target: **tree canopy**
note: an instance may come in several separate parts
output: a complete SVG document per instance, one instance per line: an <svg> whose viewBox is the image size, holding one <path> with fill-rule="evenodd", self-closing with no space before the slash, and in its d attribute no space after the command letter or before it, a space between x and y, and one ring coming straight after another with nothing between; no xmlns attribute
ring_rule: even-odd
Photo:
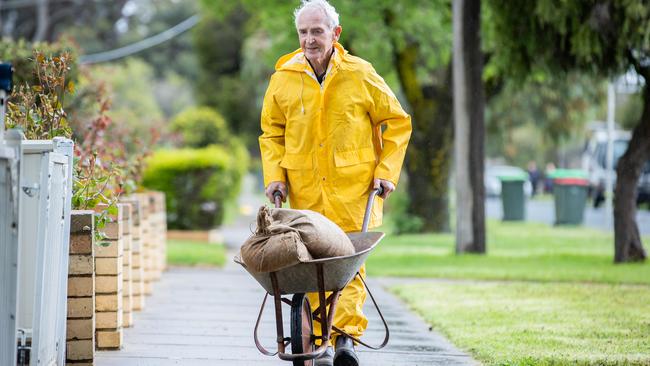
<svg viewBox="0 0 650 366"><path fill-rule="evenodd" d="M636 206L636 188L642 166L650 157L650 91L647 84L650 79L650 8L644 0L611 1L603 0L582 0L578 1L536 0L515 2L504 0L489 0L492 14L492 42L488 47L494 51L493 66L499 72L519 80L540 77L556 73L564 74L573 70L581 70L601 76L611 77L633 69L646 81L643 94L644 105L642 114L634 129L627 150L616 166L617 180L614 195L615 262L644 260L646 256L635 220Z"/></svg>
<svg viewBox="0 0 650 366"><path fill-rule="evenodd" d="M647 65L650 58L650 9L646 1L640 0L610 1L602 0L564 1L548 0L514 1L504 0L488 0L491 14L491 28L487 48L493 52L492 65L502 74L523 79L571 69L580 69L600 75L614 76L637 66Z"/></svg>

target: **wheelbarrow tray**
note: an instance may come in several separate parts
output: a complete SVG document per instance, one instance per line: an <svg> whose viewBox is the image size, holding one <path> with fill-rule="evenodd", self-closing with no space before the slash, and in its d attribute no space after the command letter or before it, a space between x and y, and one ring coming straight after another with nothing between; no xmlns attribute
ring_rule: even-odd
<svg viewBox="0 0 650 366"><path fill-rule="evenodd" d="M289 294L315 292L319 291L318 283L317 268L320 263L323 267L324 285L324 291L334 291L343 289L353 278L368 256L385 234L380 232L360 232L356 233L349 233L348 236L355 248L356 253L351 255L312 260L296 264L279 270L275 272L281 294ZM248 268L239 257L234 260L244 267L270 295L274 293L270 272L255 272Z"/></svg>

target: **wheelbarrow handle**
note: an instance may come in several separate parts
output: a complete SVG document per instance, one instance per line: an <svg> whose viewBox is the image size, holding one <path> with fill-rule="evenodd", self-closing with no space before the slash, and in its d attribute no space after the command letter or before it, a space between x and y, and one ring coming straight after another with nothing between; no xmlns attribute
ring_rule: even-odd
<svg viewBox="0 0 650 366"><path fill-rule="evenodd" d="M281 208L282 206L283 193L279 190L275 190L273 193L275 208Z"/></svg>
<svg viewBox="0 0 650 366"><path fill-rule="evenodd" d="M383 187L381 185L379 188L375 188L371 190L367 203L364 216L362 228L361 232L367 232L370 219L375 196L379 195L379 196L383 195L384 191Z"/></svg>

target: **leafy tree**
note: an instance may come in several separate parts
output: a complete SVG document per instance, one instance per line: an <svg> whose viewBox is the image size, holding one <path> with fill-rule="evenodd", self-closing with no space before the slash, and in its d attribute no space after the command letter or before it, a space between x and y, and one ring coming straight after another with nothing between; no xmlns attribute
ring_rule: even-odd
<svg viewBox="0 0 650 366"><path fill-rule="evenodd" d="M616 95L616 114L615 121L619 122L624 129L630 130L634 128L639 120L640 120L643 109L644 100L642 95L635 93L636 94L622 95Z"/></svg>
<svg viewBox="0 0 650 366"><path fill-rule="evenodd" d="M233 131L244 138L252 150L257 150L257 138L259 127L259 110L257 101L262 95L256 90L257 86L262 80L249 77L244 71L245 45L247 39L251 34L247 26L250 16L246 10L238 6L228 13L224 14L221 9L214 10L213 6L225 6L229 4L219 4L212 2L205 3L201 21L194 31L194 42L198 54L199 72L199 78L195 86L198 104L213 108L221 112L225 117Z"/></svg>
<svg viewBox="0 0 650 366"><path fill-rule="evenodd" d="M175 0L139 0L130 2L126 8L127 12L118 21L118 45L122 46L134 43L144 38L158 34L182 22L199 11L198 1L194 0L179 1ZM197 54L195 49L193 31L187 31L161 44L137 53L137 57L151 65L157 80L165 78L172 72L193 83L198 81L199 75L199 67ZM97 51L103 51L107 48L102 48ZM88 43L88 47L93 45Z"/></svg>
<svg viewBox="0 0 650 366"><path fill-rule="evenodd" d="M163 118L163 113L157 101L152 85L155 79L153 68L148 64L137 58L130 58L123 62L106 65L95 65L91 67L92 81L85 78L80 81L81 87L90 86L103 82L107 88L108 96L111 102L111 108L107 113L109 117L118 122L129 126L133 133L133 138L149 135L151 128L160 129Z"/></svg>
<svg viewBox="0 0 650 366"><path fill-rule="evenodd" d="M448 1L438 1L433 4L426 2L419 4L393 4L393 2L383 2L384 31L388 33L389 44L380 46L389 46L392 57L392 68L396 71L400 87L410 107L413 119L413 132L407 154L405 167L409 177L408 186L410 199L409 213L423 218L423 231L449 231L449 221L448 185L453 145L452 94L451 75L451 7ZM363 35L363 39L372 39L372 35Z"/></svg>
<svg viewBox="0 0 650 366"><path fill-rule="evenodd" d="M488 135L486 148L489 156L502 156L515 165L524 166L527 162L534 160L541 164L545 160L557 160L554 154L561 144L570 144L584 133L585 122L595 119L602 111L597 107L603 105L606 88L602 79L579 73L573 72L563 77L555 77L551 75L537 80L530 80L522 84L515 81L505 81L501 91L491 99L486 111L486 126ZM579 145L585 141L578 141Z"/></svg>
<svg viewBox="0 0 650 366"><path fill-rule="evenodd" d="M86 34L91 33L98 39L108 42L113 42L117 39L114 27L115 22L122 16L122 9L127 0L101 1L58 0L55 2L51 0L41 1L24 0L2 2L0 9L0 20L2 37L50 42L57 40L65 29L69 28L71 24L85 25Z"/></svg>
<svg viewBox="0 0 650 366"><path fill-rule="evenodd" d="M643 112L635 127L627 150L618 162L614 204L615 246L615 262L641 261L646 258L636 222L636 183L639 178L642 166L650 157L650 62L650 8L644 0L613 1L601 0L579 0L571 1L537 0L515 2L504 0L488 0L492 11L493 42L490 46L495 52L491 61L500 72L523 80L532 76L580 70L603 76L613 76L634 69L645 81L643 93Z"/></svg>

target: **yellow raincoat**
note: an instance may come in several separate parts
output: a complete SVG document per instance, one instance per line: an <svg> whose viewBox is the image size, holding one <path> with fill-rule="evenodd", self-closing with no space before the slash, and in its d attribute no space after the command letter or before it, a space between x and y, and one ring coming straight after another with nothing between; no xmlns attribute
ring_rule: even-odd
<svg viewBox="0 0 650 366"><path fill-rule="evenodd" d="M360 231L368 195L374 178L385 179L397 184L411 130L410 116L404 111L391 90L368 62L351 55L337 42L322 84L319 84L301 49L279 58L264 99L261 120L262 134L259 139L264 173L264 186L274 181L287 182L289 189L289 199L292 208L313 210L324 215L336 223L346 232ZM342 292L334 323L354 336L361 336L368 322L361 311L366 294L360 281L356 278ZM382 199L376 199L374 205L369 226L374 228L382 223ZM317 296L309 296L312 306L317 306ZM381 124L386 126L382 135ZM360 270L365 275L365 267Z"/></svg>
<svg viewBox="0 0 650 366"><path fill-rule="evenodd" d="M348 54L337 42L322 87L318 82L300 49L279 59L265 96L261 120L262 134L259 139L263 165L265 186L274 181L288 182L291 207L316 211L331 219L347 232L360 231L367 197L373 178L385 179L397 184L411 130L410 118L384 81L366 61ZM369 227L376 227L382 223L382 201L376 199ZM387 124L382 136L380 124Z"/></svg>

